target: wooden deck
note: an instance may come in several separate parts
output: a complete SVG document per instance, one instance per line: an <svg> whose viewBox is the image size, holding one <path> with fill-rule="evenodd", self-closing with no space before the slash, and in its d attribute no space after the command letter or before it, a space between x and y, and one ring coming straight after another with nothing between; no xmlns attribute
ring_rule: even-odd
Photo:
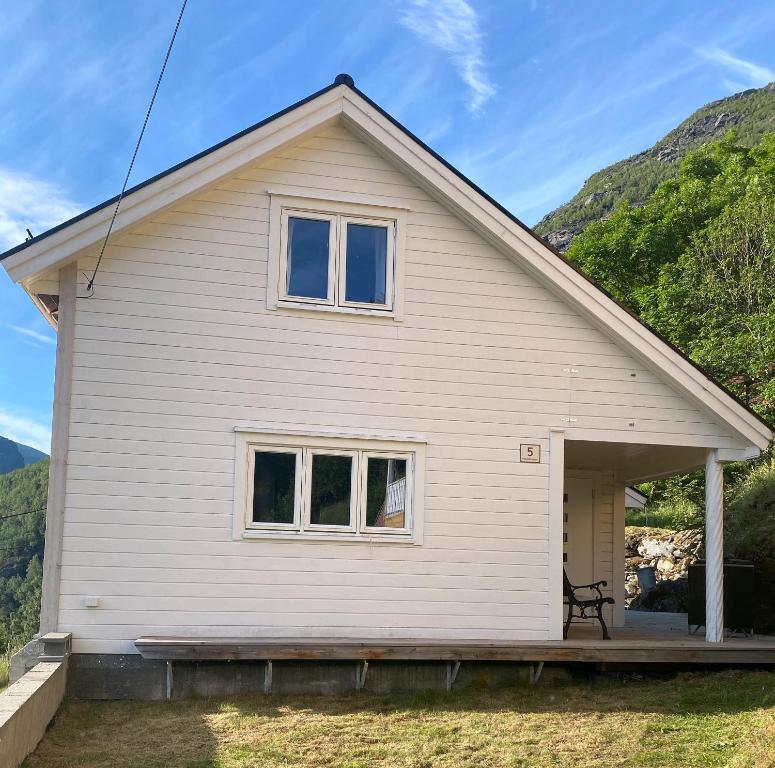
<svg viewBox="0 0 775 768"><path fill-rule="evenodd" d="M385 660L442 661L488 661L709 664L775 664L775 637L756 636L752 637L729 636L720 644L707 643L701 633L689 635L685 614L659 614L628 612L626 627L611 629L612 640L603 641L595 624L574 625L566 641L525 641L515 644L470 641L462 643L404 639L378 640L347 640L327 638L219 638L141 637L134 643L144 658L172 660L316 660L323 661L344 660L367 661Z"/></svg>

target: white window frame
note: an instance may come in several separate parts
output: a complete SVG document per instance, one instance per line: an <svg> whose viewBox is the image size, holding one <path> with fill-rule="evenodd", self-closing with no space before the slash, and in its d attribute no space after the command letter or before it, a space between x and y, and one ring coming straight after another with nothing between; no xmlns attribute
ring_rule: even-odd
<svg viewBox="0 0 775 768"><path fill-rule="evenodd" d="M365 309L382 309L390 312L393 307L393 298L395 278L394 273L395 231L396 224L394 220L373 219L351 216L340 216L339 221L339 243L337 272L338 270L338 306ZM385 303L381 304L365 302L347 301L346 296L347 261L347 230L350 223L360 225L383 228L387 230L386 274L385 278L386 292Z"/></svg>
<svg viewBox="0 0 775 768"><path fill-rule="evenodd" d="M426 442L421 436L361 433L354 430L339 432L296 430L239 424L235 429L235 478L233 524L233 540L281 539L288 541L339 541L366 544L383 543L415 545L422 543L422 531ZM296 453L297 463L293 524L277 523L253 523L253 478L255 455L257 451ZM352 456L351 526L312 525L310 519L312 456L319 454ZM366 510L368 457L407 460L406 516L404 529L366 526Z"/></svg>
<svg viewBox="0 0 775 768"><path fill-rule="evenodd" d="M303 448L305 465L304 478L303 514L304 518L301 531L326 531L355 533L358 529L358 523L357 516L359 504L359 487L360 459L358 450L350 450L310 447ZM350 497L350 522L348 526L317 524L313 524L311 518L311 497L313 477L314 456L345 456L351 458Z"/></svg>
<svg viewBox="0 0 775 768"><path fill-rule="evenodd" d="M359 522L359 530L368 533L390 536L399 536L411 534L413 526L413 505L414 495L411 491L414 487L414 454L405 452L363 451L361 458L363 465L360 475L361 487L360 491L362 498L360 509L361 518ZM401 528L367 526L367 509L368 463L369 458L384 459L393 459L406 461L406 490L404 502L405 525Z"/></svg>
<svg viewBox="0 0 775 768"><path fill-rule="evenodd" d="M363 196L355 196L363 201L305 198L295 195L270 192L270 198L266 305L268 310L306 313L315 312L334 312L344 317L355 315L372 320L402 321L403 317L403 267L406 233L407 209L382 205ZM333 221L337 224L330 228L330 235L336 234L336 242L330 242L329 269L333 271L333 295L330 287L327 301L287 295L288 266L288 218L296 217ZM346 271L346 225L348 221L374 226L388 226L388 252L386 262L386 304L344 302Z"/></svg>
<svg viewBox="0 0 775 768"><path fill-rule="evenodd" d="M284 257L280 259L279 290L281 300L288 302L315 305L335 306L337 297L336 292L336 275L337 271L336 254L338 239L338 221L336 215L303 210L283 209L281 217L281 251ZM306 219L316 221L327 221L329 225L328 266L327 296L325 299L297 296L288 293L289 263L289 218Z"/></svg>
<svg viewBox="0 0 775 768"><path fill-rule="evenodd" d="M301 448L285 445L279 445L267 443L250 443L247 449L247 472L248 476L247 489L247 501L245 511L245 529L291 531L298 529L300 524L303 494L303 452ZM295 474L294 505L294 518L292 523L262 523L253 521L253 506L255 457L257 453L274 453L295 454L296 459Z"/></svg>

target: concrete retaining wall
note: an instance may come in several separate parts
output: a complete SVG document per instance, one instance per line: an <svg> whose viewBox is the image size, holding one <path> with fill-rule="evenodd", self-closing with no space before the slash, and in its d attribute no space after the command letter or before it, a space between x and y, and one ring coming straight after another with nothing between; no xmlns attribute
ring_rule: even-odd
<svg viewBox="0 0 775 768"><path fill-rule="evenodd" d="M39 658L43 653L43 642L39 639L33 639L11 657L9 672L9 683L13 683L18 680L31 669L37 665Z"/></svg>
<svg viewBox="0 0 775 768"><path fill-rule="evenodd" d="M64 696L66 685L67 659L53 662L40 662L30 671L0 694L0 765L4 768L15 768L20 765L28 754L33 751L43 736L48 725L54 716Z"/></svg>

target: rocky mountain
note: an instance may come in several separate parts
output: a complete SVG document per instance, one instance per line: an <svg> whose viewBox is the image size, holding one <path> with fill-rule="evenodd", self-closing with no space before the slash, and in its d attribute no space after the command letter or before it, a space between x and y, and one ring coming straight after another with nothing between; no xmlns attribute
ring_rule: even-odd
<svg viewBox="0 0 775 768"><path fill-rule="evenodd" d="M592 221L604 218L624 199L637 206L652 194L660 182L676 174L680 161L689 149L724 136L730 129L734 129L741 144L748 146L755 145L766 131L775 131L775 81L762 88L747 90L708 104L698 110L651 148L599 171L589 178L578 193L567 203L548 214L536 225L535 230L560 251L566 251L573 239Z"/></svg>
<svg viewBox="0 0 775 768"><path fill-rule="evenodd" d="M0 475L38 462L43 459L47 458L47 454L29 446L21 444L7 438L0 436Z"/></svg>

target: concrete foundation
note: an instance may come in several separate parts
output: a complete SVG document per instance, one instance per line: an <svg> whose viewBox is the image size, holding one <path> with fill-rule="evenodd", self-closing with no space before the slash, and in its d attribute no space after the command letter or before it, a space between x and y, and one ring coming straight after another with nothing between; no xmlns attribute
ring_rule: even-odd
<svg viewBox="0 0 775 768"><path fill-rule="evenodd" d="M119 699L162 700L167 698L166 687L167 664L163 661L144 660L139 654L73 654L70 658L67 693L68 696L85 699Z"/></svg>
<svg viewBox="0 0 775 768"><path fill-rule="evenodd" d="M266 661L179 661L147 660L138 655L73 654L70 658L67 695L84 699L129 699L152 700L196 698L262 694L337 694L357 689L361 682L363 691L377 694L398 691L446 691L455 667L445 662L370 661L363 677L364 667L357 661L273 661L269 677ZM530 664L511 662L465 662L460 665L451 688L530 685ZM555 677L558 670L546 667L547 678Z"/></svg>

